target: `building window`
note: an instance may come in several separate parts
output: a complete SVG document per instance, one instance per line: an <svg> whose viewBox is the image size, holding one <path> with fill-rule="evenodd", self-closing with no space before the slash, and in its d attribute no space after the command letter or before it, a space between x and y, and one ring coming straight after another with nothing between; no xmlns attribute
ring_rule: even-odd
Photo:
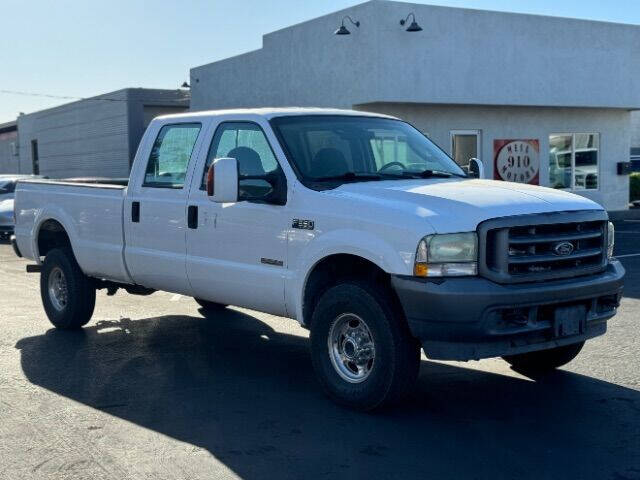
<svg viewBox="0 0 640 480"><path fill-rule="evenodd" d="M35 139L31 141L32 164L32 173L35 175L39 175L40 171L39 166L38 143Z"/></svg>
<svg viewBox="0 0 640 480"><path fill-rule="evenodd" d="M598 162L599 152L599 133L575 133L573 134L550 134L549 139L549 179L551 187L560 189L589 190L599 188L599 166Z"/></svg>
<svg viewBox="0 0 640 480"><path fill-rule="evenodd" d="M469 162L470 158L476 158L480 159L481 153L481 134L480 130L455 130L450 132L451 146L451 155L458 165L468 172Z"/></svg>

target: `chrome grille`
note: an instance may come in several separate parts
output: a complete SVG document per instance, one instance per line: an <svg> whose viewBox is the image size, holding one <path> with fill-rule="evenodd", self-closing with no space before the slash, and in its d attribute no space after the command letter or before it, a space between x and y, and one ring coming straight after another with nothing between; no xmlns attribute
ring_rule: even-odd
<svg viewBox="0 0 640 480"><path fill-rule="evenodd" d="M606 245L607 223L606 212L570 212L498 218L481 223L479 227L480 251L480 273L488 278L501 283L514 283L564 278L593 273L600 271L606 266Z"/></svg>

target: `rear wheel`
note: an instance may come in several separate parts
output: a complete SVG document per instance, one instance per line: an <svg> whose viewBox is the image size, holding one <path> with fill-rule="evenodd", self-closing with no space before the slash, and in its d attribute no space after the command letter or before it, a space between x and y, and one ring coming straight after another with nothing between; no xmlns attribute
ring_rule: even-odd
<svg viewBox="0 0 640 480"><path fill-rule="evenodd" d="M360 410L370 410L396 403L410 393L416 381L420 359L420 345L411 335L401 313L394 305L389 295L372 285L354 281L340 284L331 288L322 295L314 311L311 322L310 346L313 366L320 382L327 394L336 402Z"/></svg>
<svg viewBox="0 0 640 480"><path fill-rule="evenodd" d="M91 318L94 310L96 297L96 290L89 278L85 276L76 261L71 248L58 248L52 250L46 255L40 279L41 295L44 308L48 318L55 327L62 329L76 329L85 325Z"/></svg>
<svg viewBox="0 0 640 480"><path fill-rule="evenodd" d="M532 371L541 372L550 371L565 365L574 359L580 352L583 347L585 342L577 343L545 350L531 352L502 357L516 369L524 371Z"/></svg>
<svg viewBox="0 0 640 480"><path fill-rule="evenodd" d="M202 308L205 312L213 312L222 310L227 307L226 306L226 305L197 298L193 298Z"/></svg>

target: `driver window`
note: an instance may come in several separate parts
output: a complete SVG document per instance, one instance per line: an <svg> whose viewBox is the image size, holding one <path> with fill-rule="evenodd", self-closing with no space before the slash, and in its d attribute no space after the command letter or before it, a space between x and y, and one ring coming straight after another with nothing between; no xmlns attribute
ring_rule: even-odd
<svg viewBox="0 0 640 480"><path fill-rule="evenodd" d="M246 122L224 122L217 128L209 150L205 167L202 178L201 190L206 190L206 176L213 159L227 157L235 158L238 162L239 178L239 199L252 199L265 197L273 191L270 183L264 179L248 178L241 177L246 176L256 177L279 171L279 165L264 133L257 124Z"/></svg>

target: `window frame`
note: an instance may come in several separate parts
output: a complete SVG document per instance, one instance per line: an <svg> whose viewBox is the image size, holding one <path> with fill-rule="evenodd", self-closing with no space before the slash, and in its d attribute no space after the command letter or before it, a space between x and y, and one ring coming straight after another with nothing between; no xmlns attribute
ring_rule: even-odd
<svg viewBox="0 0 640 480"><path fill-rule="evenodd" d="M140 186L142 188L147 188L175 190L184 190L187 183L187 177L195 149L203 130L203 126L202 122L189 121L189 122L166 123L160 126L157 133L150 146L150 150L148 158L142 173L142 182ZM198 133L193 144L185 170L185 179L181 186L175 186L155 184L151 184L147 183L146 176L149 165L150 164L154 146L163 130L168 127L183 127L188 125L193 126L198 126Z"/></svg>
<svg viewBox="0 0 640 480"><path fill-rule="evenodd" d="M272 154L278 168L273 172L280 174L283 190L284 188L284 203L277 203L271 202L264 199L256 198L238 199L239 202L244 201L255 203L260 203L274 205L285 205L288 198L288 184L285 172L279 159L264 128L257 122L252 120L236 119L227 119L219 122L215 127L205 155L201 173L199 189L200 192L206 192L206 178L210 165L208 165L209 155L213 146L219 131L227 124L244 124L256 126L263 136Z"/></svg>
<svg viewBox="0 0 640 480"><path fill-rule="evenodd" d="M477 159L482 162L482 129L456 129L449 131L450 156L455 162L454 153L454 137L457 135L476 135L476 143ZM465 166L458 164L459 167L464 169Z"/></svg>
<svg viewBox="0 0 640 480"><path fill-rule="evenodd" d="M579 192L599 191L601 187L602 176L601 175L601 163L600 159L601 147L601 136L600 132L585 132L582 131L578 132L552 132L548 134L547 139L548 154L547 158L549 157L551 152L550 141L551 136L571 136L571 179L569 187L557 188L556 190ZM597 188L576 187L575 182L575 157L576 149L575 144L577 135L592 135L597 136L598 139L596 172L597 176ZM548 178L548 185L552 188L550 180L550 164L547 160Z"/></svg>

